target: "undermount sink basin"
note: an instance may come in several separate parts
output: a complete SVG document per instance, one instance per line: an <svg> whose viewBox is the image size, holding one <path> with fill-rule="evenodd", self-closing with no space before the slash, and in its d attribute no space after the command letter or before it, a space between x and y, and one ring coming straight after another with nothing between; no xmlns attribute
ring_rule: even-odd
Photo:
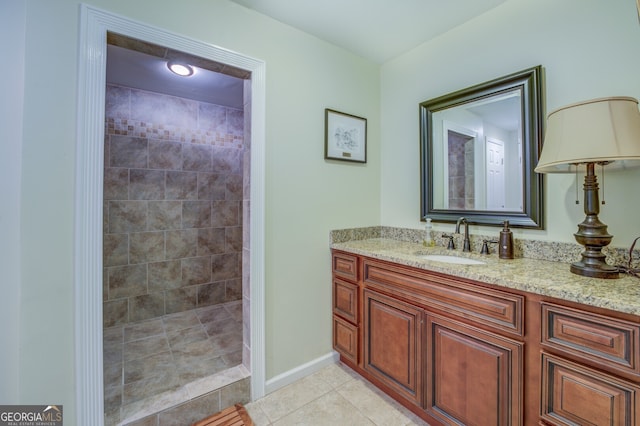
<svg viewBox="0 0 640 426"><path fill-rule="evenodd" d="M482 261L464 257L452 255L444 255L432 254L430 255L419 255L418 257L422 259L440 262L446 263L466 265L483 265L487 263Z"/></svg>

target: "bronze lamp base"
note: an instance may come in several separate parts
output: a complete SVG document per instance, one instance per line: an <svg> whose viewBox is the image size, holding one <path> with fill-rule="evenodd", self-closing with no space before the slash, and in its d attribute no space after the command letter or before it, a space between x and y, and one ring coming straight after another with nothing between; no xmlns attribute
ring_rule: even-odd
<svg viewBox="0 0 640 426"><path fill-rule="evenodd" d="M602 249L610 243L613 236L607 233L607 226L598 220L599 206L598 185L594 170L596 166L594 162L586 163L587 169L584 184L584 211L586 216L583 222L578 225L578 231L574 235L577 242L585 247L585 251L581 254L582 258L581 260L572 264L570 268L571 272L579 275L597 278L612 279L619 278L618 268L607 264L605 260L606 256L602 253Z"/></svg>

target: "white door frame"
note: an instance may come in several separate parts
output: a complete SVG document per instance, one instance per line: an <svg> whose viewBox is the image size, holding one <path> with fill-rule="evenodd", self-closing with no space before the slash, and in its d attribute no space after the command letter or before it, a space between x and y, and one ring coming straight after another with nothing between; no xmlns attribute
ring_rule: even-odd
<svg viewBox="0 0 640 426"><path fill-rule="evenodd" d="M250 268L251 392L254 400L264 396L265 386L264 255L265 179L265 62L201 42L82 4L80 16L80 31L78 81L75 188L74 282L76 406L77 423L83 425L103 425L103 337L102 238L105 90L107 30L251 71L251 163Z"/></svg>

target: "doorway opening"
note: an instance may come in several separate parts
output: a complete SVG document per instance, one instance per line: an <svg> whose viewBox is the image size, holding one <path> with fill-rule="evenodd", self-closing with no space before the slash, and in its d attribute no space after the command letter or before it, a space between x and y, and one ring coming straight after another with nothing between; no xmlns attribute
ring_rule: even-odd
<svg viewBox="0 0 640 426"><path fill-rule="evenodd" d="M191 396L185 390L194 382L213 381L206 391L211 392L229 384L220 382L216 377L241 377L248 383L249 336L243 339L244 308L249 311L248 281L243 284L244 247L249 248L249 232L243 232L244 216L249 217L249 168L244 163L250 156L250 143L243 130L250 125L244 118L251 105L244 91L250 72L117 34L108 33L105 100L103 254L103 344L105 425L142 417L150 411L160 411ZM186 77L171 73L167 64L179 62L191 66L194 74ZM241 384L233 387L238 403L249 401L249 387Z"/></svg>
<svg viewBox="0 0 640 426"><path fill-rule="evenodd" d="M249 134L252 142L248 163L254 183L248 190L251 201L251 215L244 215L243 222L248 223L250 247L243 247L243 261L250 265L243 267L251 296L251 303L245 313L249 318L249 330L245 330L252 351L244 359L250 369L251 400L264 396L265 373L264 336L264 174L265 62L218 47L186 38L160 29L124 18L83 4L80 8L81 25L79 51L77 141L76 147L75 246L74 250L75 318L76 414L78 424L104 424L103 327L103 249L102 244L104 207L103 188L105 117L105 76L108 32L155 44L251 72L251 80L244 80L251 93L250 111L251 125L244 133Z"/></svg>

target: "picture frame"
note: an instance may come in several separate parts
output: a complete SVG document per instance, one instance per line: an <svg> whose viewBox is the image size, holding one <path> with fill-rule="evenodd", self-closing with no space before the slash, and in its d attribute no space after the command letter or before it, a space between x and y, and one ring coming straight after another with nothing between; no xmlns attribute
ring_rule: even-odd
<svg viewBox="0 0 640 426"><path fill-rule="evenodd" d="M366 163L367 147L367 119L327 108L325 110L325 159L355 162Z"/></svg>

